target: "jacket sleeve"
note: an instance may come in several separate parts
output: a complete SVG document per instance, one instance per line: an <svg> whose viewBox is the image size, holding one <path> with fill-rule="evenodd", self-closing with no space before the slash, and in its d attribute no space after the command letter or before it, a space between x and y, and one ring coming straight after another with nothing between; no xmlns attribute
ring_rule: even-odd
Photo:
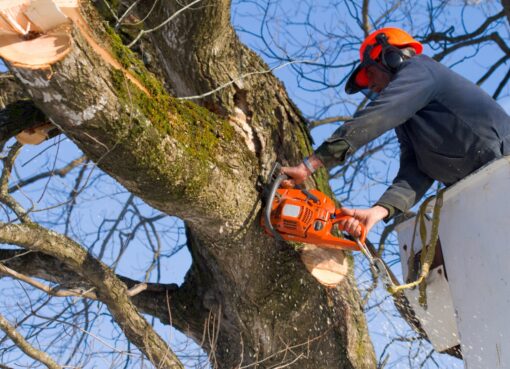
<svg viewBox="0 0 510 369"><path fill-rule="evenodd" d="M400 144L400 167L397 175L392 184L376 203L385 207L391 206L398 211L404 212L416 204L431 186L434 180L424 173L418 167L414 151L412 147L409 143L404 133L397 133ZM390 213L390 216L395 215Z"/></svg>
<svg viewBox="0 0 510 369"><path fill-rule="evenodd" d="M346 156L351 154L359 148L388 131L399 126L405 122L434 99L437 92L437 84L432 73L425 64L417 60L407 60L388 85L375 100L368 104L366 108L354 115L353 119L348 121L335 131L315 152L327 168L340 164L344 161Z"/></svg>

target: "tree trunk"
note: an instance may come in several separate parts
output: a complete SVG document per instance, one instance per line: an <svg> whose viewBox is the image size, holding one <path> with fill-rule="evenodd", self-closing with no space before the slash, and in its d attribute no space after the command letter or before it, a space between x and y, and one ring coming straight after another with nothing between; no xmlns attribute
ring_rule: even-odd
<svg viewBox="0 0 510 369"><path fill-rule="evenodd" d="M127 49L90 4L83 4L82 12L90 28L74 25L72 29L73 47L67 56L48 70L30 70L9 66L37 107L82 149L89 158L133 193L163 212L183 218L187 226L188 246L194 260L183 286L171 293L172 324L201 343L206 328L204 347L211 355L214 365L220 368L230 368L258 363L260 367L272 367L280 363L299 368L375 368L375 361L355 283L351 274L336 288L328 289L320 285L305 271L298 254L290 245L276 242L264 234L259 224L259 216L262 208L259 175L265 176L274 160L294 164L312 150L304 119L288 98L282 84L270 73L251 75L197 101L200 105L177 99L169 95L163 86L168 86L175 96L204 94L246 73L267 71L268 67L252 52L240 43L230 24L230 2L217 0L202 1L196 9L189 9L150 36L154 69L159 72L159 79L145 69L138 56ZM176 11L177 2L159 2L158 8L146 23L147 30L158 24ZM168 323L164 293L153 295L152 314ZM312 185L326 190L325 172L320 172ZM123 68L116 66L99 52L98 45L119 61ZM146 310L151 307L150 301L140 302L136 297L133 301ZM92 45L87 33L99 41L97 46Z"/></svg>

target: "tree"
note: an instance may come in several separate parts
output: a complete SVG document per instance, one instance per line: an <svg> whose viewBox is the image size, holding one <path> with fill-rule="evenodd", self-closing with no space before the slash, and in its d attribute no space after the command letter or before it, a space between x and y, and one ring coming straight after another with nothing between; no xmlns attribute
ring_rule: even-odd
<svg viewBox="0 0 510 369"><path fill-rule="evenodd" d="M23 248L4 251L3 273L21 279L38 278L62 285L75 285L74 289L46 289L61 296L76 294L103 302L123 334L157 367L183 367L167 345L140 313L152 315L167 324L171 323L197 341L201 341L205 326L211 329L217 323L214 340L204 341L203 348L214 355L213 365L224 368L259 364L267 367L298 362L302 368L333 367L374 368L374 358L352 276L348 276L337 289L320 287L301 265L296 252L287 245L278 244L264 235L259 224L261 202L260 175L267 175L273 161L296 162L311 149L304 118L287 96L282 84L269 73L263 72L241 79L235 79L247 71L267 71L268 67L255 54L240 43L230 24L230 3L226 1L195 1L180 12L181 4L168 2L138 3L136 14L152 14L143 21L147 39L143 44L143 56L152 59L153 74L147 70L139 55L125 46L115 29L117 11L132 4L103 3L96 8L86 1L81 6L81 12L61 4L62 9L73 21L66 29L72 40L72 46L61 60L46 68L29 69L11 60L8 67L36 107L85 153L87 157L131 192L162 212L180 217L185 222L188 247L193 257L193 264L182 286L143 283L119 276L84 247L69 237L54 232L33 221L30 208L24 207L9 194L8 181L20 145L13 145L4 161L1 201L15 216L1 226L0 241ZM15 341L25 353L51 367L58 367L25 343ZM202 94L225 84L229 86L199 99L200 105L176 97ZM19 115L19 110L10 104L4 109L7 121ZM3 330L14 341L13 324L4 323ZM323 172L314 185L327 189ZM41 36L36 34L24 39L28 43Z"/></svg>

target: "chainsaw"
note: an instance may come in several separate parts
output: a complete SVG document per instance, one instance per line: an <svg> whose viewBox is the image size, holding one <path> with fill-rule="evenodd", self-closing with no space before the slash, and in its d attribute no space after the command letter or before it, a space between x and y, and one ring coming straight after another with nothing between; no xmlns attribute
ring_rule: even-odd
<svg viewBox="0 0 510 369"><path fill-rule="evenodd" d="M352 237L354 241L341 237L337 224L352 217L342 214L341 208L337 209L333 201L326 195L320 191L314 189L308 190L299 187L291 188L280 188L281 183L289 177L281 173L281 165L277 162L273 167L269 177L266 198L266 207L261 221L266 233L278 240L307 243L319 247L355 251L360 251L367 257L373 273L380 276L386 287L395 285L383 260L372 253L365 244L367 229L361 224L361 237Z"/></svg>

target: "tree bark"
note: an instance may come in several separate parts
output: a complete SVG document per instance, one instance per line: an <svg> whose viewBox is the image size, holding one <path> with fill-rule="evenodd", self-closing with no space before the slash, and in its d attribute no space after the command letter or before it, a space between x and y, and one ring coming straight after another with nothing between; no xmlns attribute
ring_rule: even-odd
<svg viewBox="0 0 510 369"><path fill-rule="evenodd" d="M259 214L262 206L259 174L266 175L274 159L293 164L310 152L311 147L303 118L288 98L281 83L269 73L259 74L235 83L224 89L199 101L202 106L176 99L166 92L161 81L148 72L138 58L121 44L119 39L91 6L85 3L83 11L94 38L122 64L124 70L115 67L97 52L83 33L88 31L75 26L72 31L74 46L65 59L53 65L51 72L10 67L37 107L82 149L89 158L133 193L161 211L182 218L187 224L188 246L194 260L183 286L171 296L170 303L173 312L173 298L180 313L179 327L198 342L202 339L205 325L210 333L203 347L212 354L214 367L225 368L248 366L270 367L281 364L302 368L375 368L375 360L352 274L334 290L322 287L305 271L297 253L290 245L278 243L266 236L259 225ZM150 36L166 83L177 96L202 94L234 79L246 72L269 70L256 55L241 44L229 23L230 5L228 1L204 1L198 9L187 11L166 27ZM147 24L148 29L175 11L169 2L161 2L160 7ZM320 172L312 185L326 189L325 172ZM161 318L166 310L166 304L161 306L157 316ZM164 302L160 293L157 300L160 305ZM133 76L142 88L133 82Z"/></svg>
<svg viewBox="0 0 510 369"><path fill-rule="evenodd" d="M505 13L506 16L508 21L510 22L510 0L501 0L501 3L504 9Z"/></svg>

